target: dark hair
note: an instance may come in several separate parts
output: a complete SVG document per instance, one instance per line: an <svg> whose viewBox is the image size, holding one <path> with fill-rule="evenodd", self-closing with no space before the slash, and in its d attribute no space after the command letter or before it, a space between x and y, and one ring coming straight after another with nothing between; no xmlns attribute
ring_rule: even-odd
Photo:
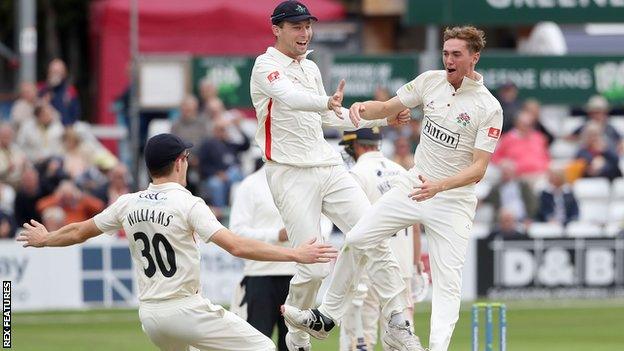
<svg viewBox="0 0 624 351"><path fill-rule="evenodd" d="M173 171L175 160L159 168L155 169L148 169L149 175L150 173L151 178L157 178L169 176Z"/></svg>
<svg viewBox="0 0 624 351"><path fill-rule="evenodd" d="M483 31L472 26L458 26L454 27L445 29L444 34L443 41L445 42L450 39L460 39L466 41L468 49L471 53L480 52L484 48L486 43L485 39L485 35Z"/></svg>

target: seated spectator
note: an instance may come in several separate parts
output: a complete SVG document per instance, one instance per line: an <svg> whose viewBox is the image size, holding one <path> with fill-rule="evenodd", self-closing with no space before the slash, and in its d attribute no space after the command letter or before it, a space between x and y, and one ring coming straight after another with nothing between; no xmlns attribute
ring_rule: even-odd
<svg viewBox="0 0 624 351"><path fill-rule="evenodd" d="M610 108L607 100L603 97L599 95L595 95L591 97L586 105L586 110L588 121L583 125L575 130L571 136L571 140L577 140L582 137L582 135L587 126L591 124L599 126L601 130L601 134L605 137L610 149L618 151L620 147L621 137L619 133L609 122L609 110Z"/></svg>
<svg viewBox="0 0 624 351"><path fill-rule="evenodd" d="M14 205L16 194L15 189L11 186L7 184L0 182L0 210L1 210L9 215L13 215L14 211Z"/></svg>
<svg viewBox="0 0 624 351"><path fill-rule="evenodd" d="M65 219L66 215L63 209L57 206L53 206L45 209L42 214L42 220L44 225L48 231L53 231L59 229L65 225L66 221Z"/></svg>
<svg viewBox="0 0 624 351"><path fill-rule="evenodd" d="M16 224L20 226L31 219L41 221L40 215L36 208L37 201L42 197L41 195L39 183L39 175L37 171L30 167L26 167L22 173L20 182L17 189L14 204L14 215Z"/></svg>
<svg viewBox="0 0 624 351"><path fill-rule="evenodd" d="M96 196L106 204L109 205L116 201L121 195L126 194L130 192L130 177L126 166L122 163L118 163L107 172L107 182L98 189L94 194Z"/></svg>
<svg viewBox="0 0 624 351"><path fill-rule="evenodd" d="M89 219L103 210L105 206L103 202L97 198L83 192L72 182L68 180L64 180L53 194L47 196L41 199L37 203L37 209L41 214L46 209L50 207L57 206L63 209L66 214L66 219L65 224L83 221Z"/></svg>
<svg viewBox="0 0 624 351"><path fill-rule="evenodd" d="M536 130L542 133L546 138L549 145L554 141L554 137L544 126L541 122L540 117L541 119L541 105L538 99L530 98L525 100L522 106L522 110L526 111L526 112L530 113L533 118L533 124Z"/></svg>
<svg viewBox="0 0 624 351"><path fill-rule="evenodd" d="M195 156L202 139L209 135L208 126L205 118L198 115L198 99L192 95L184 97L180 107L180 118L173 124L171 133L176 135L194 144L195 146L192 151Z"/></svg>
<svg viewBox="0 0 624 351"><path fill-rule="evenodd" d="M402 166L406 169L411 169L414 165L414 158L413 153L411 149L410 141L405 137L400 137L395 140L394 147L395 145L394 155L392 160Z"/></svg>
<svg viewBox="0 0 624 351"><path fill-rule="evenodd" d="M202 181L202 188L200 191L203 197L208 200L210 204L219 207L224 207L228 205L229 194L230 188L233 183L241 181L243 177L240 167L239 153L250 148L250 142L248 137L242 132L243 143L234 143L228 139L226 129L228 124L223 120L217 120L214 125L212 138L207 138L201 145L199 151L199 160L200 174Z"/></svg>
<svg viewBox="0 0 624 351"><path fill-rule="evenodd" d="M517 220L512 211L510 211L502 207L498 214L498 222L494 229L488 237L489 240L498 239L520 239L526 237L525 233L518 230L520 225Z"/></svg>
<svg viewBox="0 0 624 351"><path fill-rule="evenodd" d="M498 87L498 95L497 97L501 105L503 112L503 121L502 132L505 133L513 128L515 124L515 120L519 113L521 109L521 103L518 98L518 89L516 85L512 82L508 82Z"/></svg>
<svg viewBox="0 0 624 351"><path fill-rule="evenodd" d="M71 127L66 128L62 138L63 143L62 154L64 158L63 165L65 173L75 180L84 174L92 164L93 158L95 155L95 151L83 142L81 136Z"/></svg>
<svg viewBox="0 0 624 351"><path fill-rule="evenodd" d="M483 201L487 203L491 203L494 207L496 214L503 208L512 213L517 220L526 222L533 218L535 214L537 205L537 200L530 185L525 181L516 177L515 167L514 163L508 160L503 160L500 165L501 173L501 182L493 187L489 194Z"/></svg>
<svg viewBox="0 0 624 351"><path fill-rule="evenodd" d="M548 184L541 192L539 196L539 203L536 220L542 222L555 222L566 226L570 221L577 220L579 216L579 208L575 197L571 187L566 181L565 177L565 173L563 169L550 167L548 178Z"/></svg>
<svg viewBox="0 0 624 351"><path fill-rule="evenodd" d="M18 99L14 103L11 109L10 116L10 120L13 127L18 132L24 123L35 119L34 111L37 101L37 89L35 83L26 82L20 83L20 94Z"/></svg>
<svg viewBox="0 0 624 351"><path fill-rule="evenodd" d="M47 79L45 83L41 84L39 91L39 96L45 101L53 106L56 111L60 114L62 125L71 125L79 119L80 113L80 105L78 93L75 87L68 82L66 64L60 59L54 59L49 64L48 68Z"/></svg>
<svg viewBox="0 0 624 351"><path fill-rule="evenodd" d="M65 173L62 158L58 156L54 156L36 164L35 167L39 175L39 187L42 198L54 192L63 180L69 179L69 176Z"/></svg>
<svg viewBox="0 0 624 351"><path fill-rule="evenodd" d="M36 120L27 121L20 130L17 136L17 144L31 162L37 163L51 156L60 155L62 148L62 139L64 128L54 117L54 110L50 105L45 104L36 106L35 113Z"/></svg>
<svg viewBox="0 0 624 351"><path fill-rule="evenodd" d="M17 187L23 170L27 162L26 158L22 151L14 142L14 132L12 126L6 123L0 124L0 182L4 182L14 187Z"/></svg>
<svg viewBox="0 0 624 351"><path fill-rule="evenodd" d="M207 79L202 79L199 84L199 113L200 117L204 119L207 123L207 128L209 133L211 133L213 128L212 124L214 120L218 118L218 116L215 116L215 112L218 108L218 105L223 105L223 103L219 96L218 88L211 82Z"/></svg>
<svg viewBox="0 0 624 351"><path fill-rule="evenodd" d="M576 159L584 162L585 166L582 177L605 177L612 180L618 177L622 176L619 166L619 158L615 149L608 143L607 138L604 136L602 126L597 123L591 122L586 125L581 138L582 142L581 147L577 154Z"/></svg>
<svg viewBox="0 0 624 351"><path fill-rule="evenodd" d="M12 217L8 214L1 210L0 211L0 239L14 239L16 231L16 227Z"/></svg>
<svg viewBox="0 0 624 351"><path fill-rule="evenodd" d="M547 141L545 136L541 133L534 129L534 118L528 111L521 111L517 117L515 123L515 127L501 137L497 148L492 157L493 164L499 164L506 159L510 160L515 164L516 174L520 177L530 179L540 178L546 174L550 163L550 159Z"/></svg>

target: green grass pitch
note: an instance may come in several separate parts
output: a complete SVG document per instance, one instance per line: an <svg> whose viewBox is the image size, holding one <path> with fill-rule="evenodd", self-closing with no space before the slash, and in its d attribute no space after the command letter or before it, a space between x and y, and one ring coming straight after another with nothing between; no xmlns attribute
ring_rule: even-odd
<svg viewBox="0 0 624 351"><path fill-rule="evenodd" d="M624 300L585 300L579 301L509 302L507 315L508 323L508 351L613 351L624 350ZM149 341L141 329L136 310L91 310L93 311L29 313L14 313L12 335L13 349L21 351L104 351L116 350L140 351L157 350ZM450 351L470 351L470 305L464 305L451 344ZM418 311L414 317L417 331L426 345L429 329L428 325L429 317L428 304L423 304L422 311ZM321 342L314 340L313 351L338 351L338 332L334 332L328 340Z"/></svg>

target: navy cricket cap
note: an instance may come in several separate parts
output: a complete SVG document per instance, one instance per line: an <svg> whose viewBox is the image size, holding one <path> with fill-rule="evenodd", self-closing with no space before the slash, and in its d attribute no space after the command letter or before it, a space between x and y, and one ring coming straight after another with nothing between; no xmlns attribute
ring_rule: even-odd
<svg viewBox="0 0 624 351"><path fill-rule="evenodd" d="M147 141L144 151L144 157L148 170L156 170L161 168L173 161L185 150L192 148L193 144L185 141L175 135L167 133L159 134L152 137Z"/></svg>
<svg viewBox="0 0 624 351"><path fill-rule="evenodd" d="M298 1L291 0L287 0L279 4L274 10L271 16L271 20L272 24L277 25L284 21L293 22L297 22L309 19L316 21L319 19L311 15L308 9L305 5Z"/></svg>
<svg viewBox="0 0 624 351"><path fill-rule="evenodd" d="M379 127L375 127L373 128L364 128L353 131L344 132L343 139L339 143L339 145L346 145L351 143L357 140L359 143L376 145L382 140L382 136Z"/></svg>

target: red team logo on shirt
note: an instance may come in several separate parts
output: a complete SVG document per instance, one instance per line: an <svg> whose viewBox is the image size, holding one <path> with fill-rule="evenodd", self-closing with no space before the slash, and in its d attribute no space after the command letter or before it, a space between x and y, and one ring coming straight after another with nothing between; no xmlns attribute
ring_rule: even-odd
<svg viewBox="0 0 624 351"><path fill-rule="evenodd" d="M498 139L500 135L500 129L495 128L491 127L490 127L488 131L488 136L495 139Z"/></svg>
<svg viewBox="0 0 624 351"><path fill-rule="evenodd" d="M279 72L277 71L273 71L275 72L270 73L267 77L269 81L269 82L273 82L275 80L279 78Z"/></svg>

